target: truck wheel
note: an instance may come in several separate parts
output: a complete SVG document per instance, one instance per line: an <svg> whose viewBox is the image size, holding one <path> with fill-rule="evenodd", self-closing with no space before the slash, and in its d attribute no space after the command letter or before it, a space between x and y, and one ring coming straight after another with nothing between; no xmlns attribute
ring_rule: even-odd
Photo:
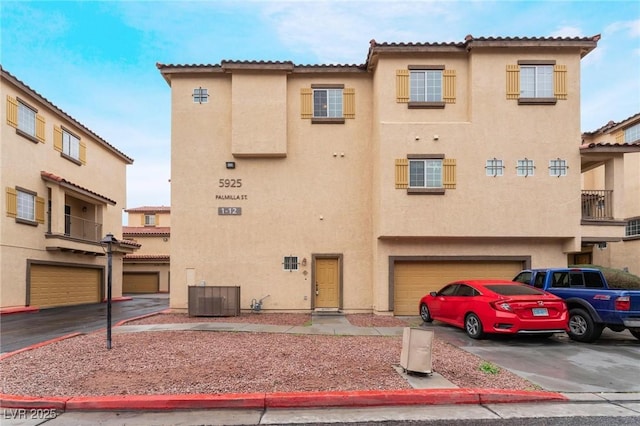
<svg viewBox="0 0 640 426"><path fill-rule="evenodd" d="M630 330L631 334L637 339L640 340L640 330Z"/></svg>
<svg viewBox="0 0 640 426"><path fill-rule="evenodd" d="M578 308L570 309L569 318L569 337L573 340L581 342L590 343L596 341L600 336L604 327L600 324L595 323L589 314L584 309Z"/></svg>

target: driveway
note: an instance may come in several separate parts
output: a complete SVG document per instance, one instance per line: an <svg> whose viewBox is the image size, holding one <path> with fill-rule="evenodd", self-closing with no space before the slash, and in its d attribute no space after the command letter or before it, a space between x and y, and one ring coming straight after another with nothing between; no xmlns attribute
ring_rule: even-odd
<svg viewBox="0 0 640 426"><path fill-rule="evenodd" d="M107 328L107 303L93 304L45 309L35 312L18 313L3 315L1 319L0 336L0 349L2 353L14 351L31 345L76 332L86 333ZM169 294L152 294L148 295L134 295L132 300L112 302L112 326L119 321L167 309L169 305Z"/></svg>
<svg viewBox="0 0 640 426"><path fill-rule="evenodd" d="M617 333L606 328L601 338L591 345L570 340L566 334L560 334L548 339L526 336L518 337L498 336L480 340L474 340L468 337L463 330L435 321L431 324L422 324L422 328L434 330L435 335L447 342L461 348L503 368L510 370L549 391L566 392L640 392L640 340L636 339L627 331Z"/></svg>

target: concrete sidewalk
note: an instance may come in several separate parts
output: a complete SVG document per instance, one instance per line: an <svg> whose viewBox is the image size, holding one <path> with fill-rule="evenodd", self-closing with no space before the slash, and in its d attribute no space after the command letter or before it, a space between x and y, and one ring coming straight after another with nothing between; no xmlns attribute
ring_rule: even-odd
<svg viewBox="0 0 640 426"><path fill-rule="evenodd" d="M500 410L506 410L504 404L522 407L521 411L526 412L528 403L553 404L558 413L592 413L585 406L596 404L600 407L597 412L615 416L640 415L640 393L603 395L589 394L577 394L571 395L541 391L507 391L492 389L461 389L435 372L430 375L407 374L399 367L395 368L414 389L393 391L271 393L219 395L171 395L38 398L10 395L0 395L0 406L5 408L2 424L14 425L32 423L16 423L29 413L50 413L47 424L122 424L126 418L133 424L154 424L156 418L162 418L162 423L174 424L172 418L182 424L286 424L295 419L322 418L321 422L327 422L328 409L336 419L359 419L351 421L372 422L379 418L411 420L411 412L421 419L425 418L425 410L443 416L449 410L452 416L439 418L453 418L461 412L466 416L478 415L470 418L494 418L497 412L492 406L496 404ZM113 333L155 332L189 330L307 334L402 336L404 327L355 327L342 315L314 315L310 326L285 326L224 322L181 323L175 324L129 325L124 321L114 327Z"/></svg>

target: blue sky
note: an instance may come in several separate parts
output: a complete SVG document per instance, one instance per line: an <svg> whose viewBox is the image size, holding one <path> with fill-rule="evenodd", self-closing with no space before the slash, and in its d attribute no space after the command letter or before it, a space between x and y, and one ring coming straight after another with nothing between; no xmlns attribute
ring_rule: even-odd
<svg viewBox="0 0 640 426"><path fill-rule="evenodd" d="M621 121L640 112L640 1L425 1L237 1L3 1L0 5L1 32L0 61L3 67L136 161L127 170L127 208L149 205L170 205L170 90L155 66L156 62L169 63L218 63L222 60L290 60L297 64L360 64L365 62L370 39L380 42L462 42L466 35L513 37L566 37L602 35L598 48L582 60L582 131L593 131L612 120Z"/></svg>

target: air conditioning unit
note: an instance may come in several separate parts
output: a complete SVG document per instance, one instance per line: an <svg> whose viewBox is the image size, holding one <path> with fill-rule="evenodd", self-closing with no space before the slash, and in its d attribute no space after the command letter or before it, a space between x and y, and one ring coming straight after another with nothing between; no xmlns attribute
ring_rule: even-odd
<svg viewBox="0 0 640 426"><path fill-rule="evenodd" d="M413 372L427 374L433 373L432 366L432 348L434 332L431 330L426 330L418 328L405 327L403 331L403 340L402 344L400 365L405 372Z"/></svg>
<svg viewBox="0 0 640 426"><path fill-rule="evenodd" d="M240 316L240 287L236 286L188 286L188 313L190 317L197 316Z"/></svg>

